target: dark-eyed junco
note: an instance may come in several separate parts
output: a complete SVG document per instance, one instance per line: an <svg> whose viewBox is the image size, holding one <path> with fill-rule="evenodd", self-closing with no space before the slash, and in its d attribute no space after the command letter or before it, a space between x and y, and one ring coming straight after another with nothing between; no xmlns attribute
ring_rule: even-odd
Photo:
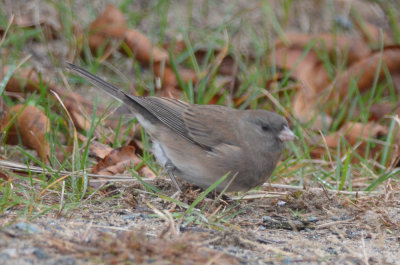
<svg viewBox="0 0 400 265"><path fill-rule="evenodd" d="M201 105L191 104L175 99L156 97L141 97L128 94L82 68L67 62L67 68L86 79L96 86L104 90L118 100L126 104L131 108L139 122L150 135L153 142L153 153L159 164L165 168L178 190L180 190L174 176L176 175L189 182L203 188L207 188L221 177L229 173L228 177L215 190L220 191L226 187L232 178L234 178L226 191L246 191L265 182L275 168L283 150L284 142L297 138L290 129L285 118L275 113L263 110L238 110L216 105Z"/></svg>

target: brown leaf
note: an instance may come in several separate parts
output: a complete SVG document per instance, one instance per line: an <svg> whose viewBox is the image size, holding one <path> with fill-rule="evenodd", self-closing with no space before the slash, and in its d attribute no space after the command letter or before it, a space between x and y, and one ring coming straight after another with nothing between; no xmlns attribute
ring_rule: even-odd
<svg viewBox="0 0 400 265"><path fill-rule="evenodd" d="M369 120L374 121L378 121L385 117L386 116L395 114L400 115L400 104L394 105L390 102L381 102L372 104L370 110L369 109L370 116ZM360 111L357 107L352 116L356 117L360 116Z"/></svg>
<svg viewBox="0 0 400 265"><path fill-rule="evenodd" d="M138 171L139 175L145 178L155 179L157 177L153 171L148 167L146 166L141 167Z"/></svg>
<svg viewBox="0 0 400 265"><path fill-rule="evenodd" d="M36 71L32 68L21 69L20 67L13 75L9 80L5 88L6 91L13 92L33 92L38 91L39 93L39 89L40 81L39 76ZM11 67L5 66L1 69L0 74L0 79L3 79L5 75L9 72L10 68Z"/></svg>
<svg viewBox="0 0 400 265"><path fill-rule="evenodd" d="M9 176L7 172L1 171L0 172L0 179L5 180L3 181L7 181L12 177Z"/></svg>
<svg viewBox="0 0 400 265"><path fill-rule="evenodd" d="M130 29L125 32L125 41L128 46L131 50L137 60L144 64L148 65L152 62L154 63L167 62L169 61L169 57L166 51L155 46L152 43L145 35L136 30Z"/></svg>
<svg viewBox="0 0 400 265"><path fill-rule="evenodd" d="M180 101L181 97L182 91L178 89L174 86L165 86L161 91L160 96L163 97L179 99Z"/></svg>
<svg viewBox="0 0 400 265"><path fill-rule="evenodd" d="M178 81L174 72L171 67L168 66L163 63L159 62L161 63L154 63L153 68L155 76L160 77L162 81L162 88L165 89L169 87L174 87L178 88L179 86ZM178 70L181 78L184 83L188 83L190 80L193 84L198 81L197 80L197 76L195 72L191 69L185 69L183 68Z"/></svg>
<svg viewBox="0 0 400 265"><path fill-rule="evenodd" d="M297 49L303 51L306 46L312 41L316 41L315 47L318 49L322 49L328 51L329 54L336 56L339 51L342 54L347 54L347 60L349 64L351 64L364 58L370 53L370 49L362 39L343 35L322 34L316 35L312 35L301 33L291 33L286 35L286 38L289 44L288 46L293 49ZM276 48L280 48L286 46L285 42L278 40L275 45Z"/></svg>
<svg viewBox="0 0 400 265"><path fill-rule="evenodd" d="M232 56L228 54L224 54L224 55L219 63L218 73L222 75L231 75L231 76L236 74L236 62ZM205 49L198 49L194 54L199 64L203 64L206 62L204 61L209 51L210 50ZM218 49L215 49L212 51L213 57L218 57L218 54L221 54L225 52Z"/></svg>
<svg viewBox="0 0 400 265"><path fill-rule="evenodd" d="M142 161L136 156L135 152L135 148L132 146L124 146L113 150L109 153L92 169L91 173L102 175L113 175L122 173L126 170L126 166L130 166L131 164L136 165Z"/></svg>
<svg viewBox="0 0 400 265"><path fill-rule="evenodd" d="M87 131L89 131L91 126L91 121L90 121L87 119L77 111L73 110L75 109L70 109L67 107L69 109L72 120L75 126L78 130Z"/></svg>
<svg viewBox="0 0 400 265"><path fill-rule="evenodd" d="M344 136L351 146L355 146L357 143L361 143L361 144L356 151L362 154L364 152L368 139L371 139L382 136L387 135L388 131L387 127L373 122L370 122L366 124L355 122L350 122L341 127L339 131L331 135L325 137L326 142L329 148L336 148L338 143L341 136ZM377 151L376 149L371 151Z"/></svg>
<svg viewBox="0 0 400 265"><path fill-rule="evenodd" d="M136 60L146 66L153 65L153 70L156 76L161 78L163 88L173 86L178 87L177 79L173 71L169 65L169 56L167 51L154 45L148 37L136 30L127 28L123 14L119 9L112 5L109 5L105 11L91 24L90 29L89 44L93 52L106 44L106 41L113 38L123 40ZM194 83L197 79L196 73L190 69L180 69L179 72L184 83L191 81ZM122 52L127 52L126 50L122 49Z"/></svg>
<svg viewBox="0 0 400 265"><path fill-rule="evenodd" d="M381 136L387 135L388 131L387 127L384 126L373 122L370 122L366 124L360 123L348 123L343 126L340 130L340 132L344 134L349 143L354 146L359 140L364 139L362 140L374 138Z"/></svg>
<svg viewBox="0 0 400 265"><path fill-rule="evenodd" d="M366 149L369 141L383 136L387 136L388 132L388 127L378 124L374 122L369 122L365 124L356 122L349 122L341 127L340 130L324 137L327 147L331 149L332 155L336 152L337 146L339 144L339 140L343 137L352 147L356 147L355 151L363 157L366 153ZM383 146L382 144L371 145L368 153L370 158L377 159L378 152L382 150ZM316 146L313 150L311 154L313 158L321 157L326 154L325 148L320 146ZM399 151L391 153L392 159L397 159L400 155ZM395 145L397 149L398 147L399 141L397 141L393 147L395 149ZM359 161L355 155L353 158L353 162ZM340 154L341 157L345 154Z"/></svg>
<svg viewBox="0 0 400 265"><path fill-rule="evenodd" d="M388 69L390 73L394 74L400 72L400 49L396 47L385 48L382 54L378 52L371 54L367 57L355 63L349 68L338 76L332 88L330 86L331 82L325 70L321 65L313 54L308 54L294 71L294 75L300 82L300 89L293 99L293 108L295 116L302 122L309 122L313 117L317 118L312 126L317 129L321 129L323 124L329 126L331 119L329 111L322 116L319 109L328 100L334 99L338 101L344 98L348 95L348 91L351 80L357 80L357 87L361 93L369 90L372 86L380 62L384 63L379 74L379 80L385 77L384 68ZM294 67L296 60L301 56L297 50L283 49L277 49L277 65L285 67L285 61L287 57L287 68Z"/></svg>
<svg viewBox="0 0 400 265"><path fill-rule="evenodd" d="M185 51L187 47L184 41L185 40L179 39L181 40L176 40L170 41L166 43L163 44L164 49L170 51L171 51L176 55L178 55Z"/></svg>
<svg viewBox="0 0 400 265"><path fill-rule="evenodd" d="M101 143L97 141L92 140L90 143L89 148L89 155L96 158L97 159L104 159L109 153L113 151L113 150L114 149L109 146ZM78 138L80 141L87 142L88 140L88 138L83 135L79 133L78 134Z"/></svg>
<svg viewBox="0 0 400 265"><path fill-rule="evenodd" d="M30 28L35 29L39 27L42 28L43 32L48 39L57 39L61 31L61 27L58 22L56 18L51 18L44 16L38 19L34 19L33 17L24 16L20 16L15 18L14 23L16 25L19 27L26 28ZM31 38L35 41L37 39L35 38Z"/></svg>
<svg viewBox="0 0 400 265"><path fill-rule="evenodd" d="M26 147L34 149L36 151L43 161L48 162L50 151L50 147L45 135L50 131L50 122L46 115L40 110L33 106L26 106L25 109L23 104L18 104L9 109L1 124L1 131L4 131L11 121L12 125L7 133L7 144L18 144L18 132L21 137L22 142ZM19 111L22 111L14 121L13 119Z"/></svg>
<svg viewBox="0 0 400 265"><path fill-rule="evenodd" d="M106 44L106 41L111 38L123 39L127 30L126 23L123 13L119 9L113 5L109 5L102 14L97 17L95 21L92 22L90 26L89 45L92 51L94 51Z"/></svg>
<svg viewBox="0 0 400 265"><path fill-rule="evenodd" d="M332 119L329 114L321 115L318 106L324 102L320 98L320 96L331 81L329 76L314 50L309 51L307 55L301 60L304 52L304 48L312 41L316 41L315 48L320 49L325 49L333 56L339 52L344 54L348 53L348 62L353 63L369 54L370 50L361 39L350 38L346 36L336 36L328 34L321 34L316 36L305 34L292 34L287 34L288 45L281 41L277 41L276 45L276 52L271 55L270 61L275 61L277 66L280 68L288 69L293 71L293 76L300 82L300 89L295 96L293 100L293 112L298 119L303 122L307 122L315 118L313 125L314 129L321 129L324 125L329 126Z"/></svg>
<svg viewBox="0 0 400 265"><path fill-rule="evenodd" d="M379 47L381 40L381 30L383 33L383 42L385 47L390 46L395 44L394 40L391 38L387 32L383 31L383 28L377 26L371 23L366 20L360 20L354 19L356 20L352 20L355 22L355 26L358 28L365 43L369 43L371 45L375 47Z"/></svg>
<svg viewBox="0 0 400 265"><path fill-rule="evenodd" d="M394 47L392 48L388 48L383 51L383 53L377 52L353 65L340 75L337 79L335 86L334 94L339 96L339 98L344 98L348 93L349 84L353 78L357 80L357 86L360 92L368 91L372 86L374 80L377 73L377 69L381 61L383 64L378 75L381 80L385 75L384 70L386 66L390 73L396 73L400 72L400 47Z"/></svg>
<svg viewBox="0 0 400 265"><path fill-rule="evenodd" d="M86 99L78 94L64 89L59 87L54 83L44 78L40 81L39 74L32 68L19 68L12 76L6 85L5 90L12 93L29 92L33 93L34 92L40 93L39 89L41 81L47 89L55 91L61 97L68 110L73 111L73 110L78 111L79 109L78 104L83 107L90 113L93 109L93 101ZM0 69L0 79L3 79L10 69L11 68L6 66ZM98 106L98 112L101 113L106 109L102 106ZM49 94L53 96L52 92Z"/></svg>

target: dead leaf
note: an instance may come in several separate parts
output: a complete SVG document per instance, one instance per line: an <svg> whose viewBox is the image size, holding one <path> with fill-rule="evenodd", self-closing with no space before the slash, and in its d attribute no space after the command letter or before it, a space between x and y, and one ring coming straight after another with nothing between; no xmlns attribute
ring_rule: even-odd
<svg viewBox="0 0 400 265"><path fill-rule="evenodd" d="M380 137L388 134L388 127L372 122L371 122L366 124L360 123L348 123L344 125L341 129L342 132L345 133L346 137L348 140L350 144L355 145L358 140L363 139L368 139Z"/></svg>
<svg viewBox="0 0 400 265"><path fill-rule="evenodd" d="M130 29L125 32L125 41L128 46L134 55L136 59L142 63L147 65L151 63L159 63L164 62L168 63L169 59L168 53L166 51L155 46L152 43L145 35L136 30Z"/></svg>
<svg viewBox="0 0 400 265"><path fill-rule="evenodd" d="M7 144L18 144L18 134L20 135L22 142L26 147L34 149L42 160L47 163L50 155L50 147L45 135L50 131L50 122L46 115L39 109L33 106L25 106L22 104L18 104L9 109L1 124L1 131L4 131L11 121L12 125L7 133ZM13 121L13 119L20 110L22 112Z"/></svg>
<svg viewBox="0 0 400 265"><path fill-rule="evenodd" d="M136 30L127 28L125 19L123 14L119 9L112 5L109 5L105 11L99 15L97 19L93 21L90 27L90 31L89 42L90 48L94 51L107 44L107 41L111 39L123 40L130 51L128 52L125 48L120 50L124 53L133 54L134 58L142 64L146 66L152 65L156 77L161 78L162 83L161 84L162 88L172 87L170 86L178 87L178 81L170 65L168 52L162 48L156 46L142 33ZM196 73L190 69L179 69L179 73L184 83L190 82L195 83L197 79ZM110 48L106 47L105 55L110 53L106 50Z"/></svg>
<svg viewBox="0 0 400 265"><path fill-rule="evenodd" d="M338 131L324 137L324 140L319 142L326 143L322 146L315 143L312 144L314 147L310 154L313 158L320 158L326 155L326 147L330 148L331 156L336 156L337 146L341 140L343 143L343 138L352 146L359 155L364 156L366 153L368 142L372 140L378 144L369 146L368 156L374 160L379 158L379 152L384 148L383 143L379 143L379 139L388 135L388 129L386 126L373 122L369 122L365 124L357 122L349 122L342 126ZM393 135L397 135L396 139L392 147L394 151L391 154L391 159L388 159L389 163L398 159L400 155L399 147L400 145L400 136L397 130ZM357 157L353 156L352 160L354 164L359 161ZM344 156L343 152L340 156Z"/></svg>
<svg viewBox="0 0 400 265"><path fill-rule="evenodd" d="M146 166L141 167L138 171L139 175L144 178L155 179L157 177L153 171L148 167Z"/></svg>
<svg viewBox="0 0 400 265"><path fill-rule="evenodd" d="M39 76L36 71L32 68L27 68L23 69L19 68L13 75L9 80L5 88L6 91L13 92L35 92L35 91L39 92L40 81ZM3 79L6 74L10 71L10 67L4 66L0 72L0 79Z"/></svg>
<svg viewBox="0 0 400 265"><path fill-rule="evenodd" d="M19 16L14 19L14 24L22 28L41 28L47 39L56 39L58 38L61 31L61 27L59 23L57 18L52 18L44 16L38 19L33 18L35 17L29 16ZM35 38L31 38L35 41L37 39Z"/></svg>
<svg viewBox="0 0 400 265"><path fill-rule="evenodd" d="M371 107L369 111L370 115L369 120L372 121L378 121L390 115L396 115L394 114L400 115L400 104L394 105L394 104L390 102L385 101L383 102L375 103L371 105ZM352 115L356 117L360 116L360 111L357 107Z"/></svg>
<svg viewBox="0 0 400 265"><path fill-rule="evenodd" d="M113 150L109 153L92 169L91 173L95 174L104 175L113 175L123 173L126 169L127 166L131 166L131 164L136 165L142 161L138 158L135 153L135 148L132 146L124 146Z"/></svg>
<svg viewBox="0 0 400 265"><path fill-rule="evenodd" d="M7 181L12 177L9 176L7 172L1 171L0 172L0 179L5 180L3 181Z"/></svg>
<svg viewBox="0 0 400 265"><path fill-rule="evenodd" d="M235 69L237 66L236 62L233 57L229 54L226 53L227 51L216 49L210 52L212 53L212 57L217 58L219 54L224 54L220 60L217 64L219 65L218 72L219 74L224 75L228 75L232 76L236 74L237 70L238 69ZM194 54L199 64L203 64L205 63L205 59L207 55L210 51L206 49L197 49Z"/></svg>
<svg viewBox="0 0 400 265"><path fill-rule="evenodd" d="M344 98L348 93L349 84L353 79L357 79L357 86L360 92L368 91L371 88L376 75L377 73L379 76L379 80L385 76L384 68L387 67L387 70L391 73L396 73L400 72L400 47L393 47L385 49L382 53L377 52L368 57L361 60L349 68L338 77L336 82L333 96L339 96L339 98ZM379 73L376 72L381 61L384 64Z"/></svg>
<svg viewBox="0 0 400 265"><path fill-rule="evenodd" d="M90 143L89 148L89 154L91 157L95 157L97 159L104 159L109 153L113 151L113 148L109 147L111 146L106 145L94 140L93 139ZM88 140L88 138L83 135L79 133L78 134L78 139L83 142L87 142Z"/></svg>
<svg viewBox="0 0 400 265"><path fill-rule="evenodd" d="M160 93L161 98L162 97L173 98L181 100L182 91L178 89L174 86L164 86Z"/></svg>
<svg viewBox="0 0 400 265"><path fill-rule="evenodd" d="M123 13L119 9L113 5L109 5L102 14L97 17L96 20L91 23L90 28L89 40L89 45L92 51L94 51L98 49L104 45L108 39L112 38L123 39L127 30L126 23Z"/></svg>
<svg viewBox="0 0 400 265"><path fill-rule="evenodd" d="M383 28L377 26L371 23L366 20L362 20L354 19L355 25L358 28L365 43L369 43L371 46L376 47L378 48L380 44L381 40L381 39L383 35L383 41L384 47L390 46L395 44L394 40L390 37L388 33L383 30ZM381 32L384 34L381 36Z"/></svg>
<svg viewBox="0 0 400 265"><path fill-rule="evenodd" d="M339 131L325 137L325 140L328 147L334 150L336 149L338 144L341 137L344 137L349 144L355 148L357 144L356 152L361 155L364 155L366 150L367 146L369 140L378 138L384 136L388 134L388 127L372 122L366 123L366 124L355 122L350 122L341 127ZM382 149L382 145L378 144L371 148L369 152L370 157L376 159L376 154ZM352 159L357 160L357 158L355 157Z"/></svg>
<svg viewBox="0 0 400 265"><path fill-rule="evenodd" d="M289 45L285 45L287 44L281 40L278 40L275 45L276 49L283 47L288 47L302 51L312 41L316 42L314 47L318 49L325 50L332 56L343 55L347 55L347 61L349 65L366 57L370 52L370 48L366 44L361 38L351 37L343 35L323 34L313 35L301 33L291 33L286 35L286 39Z"/></svg>

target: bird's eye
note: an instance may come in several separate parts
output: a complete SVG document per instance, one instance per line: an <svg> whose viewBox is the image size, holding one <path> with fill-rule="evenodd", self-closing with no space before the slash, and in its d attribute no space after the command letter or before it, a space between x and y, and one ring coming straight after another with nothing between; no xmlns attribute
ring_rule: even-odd
<svg viewBox="0 0 400 265"><path fill-rule="evenodd" d="M261 127L263 131L268 131L270 129L269 125L265 124L262 124Z"/></svg>

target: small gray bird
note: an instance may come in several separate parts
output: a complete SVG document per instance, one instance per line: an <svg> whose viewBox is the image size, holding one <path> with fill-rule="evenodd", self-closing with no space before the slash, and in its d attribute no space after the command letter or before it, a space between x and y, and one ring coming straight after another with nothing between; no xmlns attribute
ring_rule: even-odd
<svg viewBox="0 0 400 265"><path fill-rule="evenodd" d="M229 173L228 177L215 190L222 191L232 180L226 191L246 191L264 183L272 173L278 162L284 147L284 142L297 138L290 129L285 118L275 113L263 110L238 110L216 105L199 105L186 103L176 99L156 97L141 97L128 94L82 68L67 62L67 68L86 79L132 109L137 119L151 137L153 142L153 153L158 163L167 170L169 176L180 192L180 188L175 179L175 175L202 188L207 188L220 178Z"/></svg>

